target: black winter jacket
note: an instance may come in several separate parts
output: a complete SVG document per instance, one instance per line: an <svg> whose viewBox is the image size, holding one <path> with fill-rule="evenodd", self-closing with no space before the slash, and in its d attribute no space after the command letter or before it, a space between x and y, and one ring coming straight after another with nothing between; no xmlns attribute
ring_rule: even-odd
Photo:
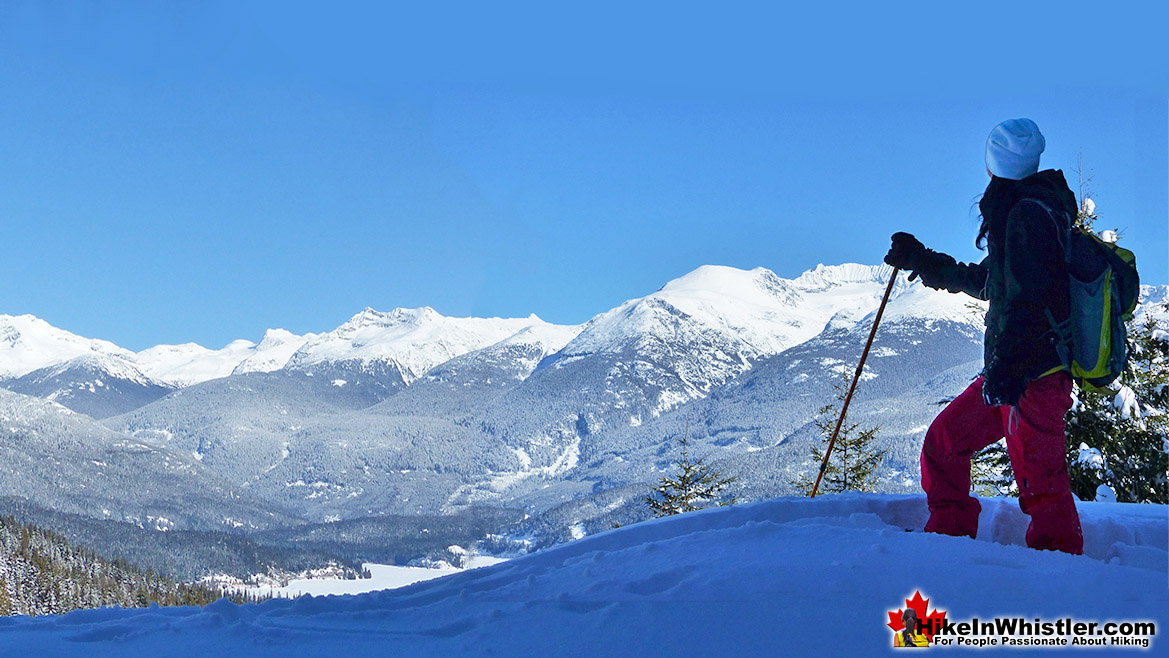
<svg viewBox="0 0 1169 658"><path fill-rule="evenodd" d="M984 343L984 373L988 377L1010 377L1023 385L1062 364L1058 350L1059 340L1052 329L1046 310L1059 322L1066 320L1070 311L1067 271L1063 249L1077 206L1061 170L1045 170L1019 181L993 177L980 202L980 209L987 231L987 257L977 264L960 263L948 255L929 252L927 263L919 273L926 286L965 293L989 302Z"/></svg>

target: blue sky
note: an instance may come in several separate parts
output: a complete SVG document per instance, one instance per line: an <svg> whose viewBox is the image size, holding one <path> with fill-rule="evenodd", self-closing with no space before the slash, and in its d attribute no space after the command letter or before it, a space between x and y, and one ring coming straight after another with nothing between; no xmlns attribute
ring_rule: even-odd
<svg viewBox="0 0 1169 658"><path fill-rule="evenodd" d="M1051 23L1026 38L1002 26L993 3L941 16L908 10L890 15L773 14L745 5L729 12L650 4L634 13L601 4L571 13L518 5L498 12L449 4L426 16L353 4L275 8L260 4L5 3L0 15L0 313L33 313L64 329L138 349L160 343L197 342L213 348L278 326L297 332L329 330L363 308L430 305L446 315L539 316L551 322L578 323L705 263L766 268L791 278L819 263L880 262L892 231L905 230L962 259L975 259L976 201L986 182L982 159L985 134L1001 119L1028 115L1048 136L1043 166L1062 168L1075 187L1076 157L1082 153L1103 223L1122 230L1147 283L1167 283L1169 121L1165 73L1141 44L1158 42L1146 20L1093 18L1090 45L1067 46L1077 20L1012 14L1012 21Z"/></svg>

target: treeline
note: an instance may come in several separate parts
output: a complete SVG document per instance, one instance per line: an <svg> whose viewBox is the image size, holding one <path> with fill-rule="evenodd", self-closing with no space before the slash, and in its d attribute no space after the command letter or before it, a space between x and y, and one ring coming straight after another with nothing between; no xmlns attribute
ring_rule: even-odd
<svg viewBox="0 0 1169 658"><path fill-rule="evenodd" d="M91 551L70 545L61 535L19 522L7 515L0 518L0 615L28 615L59 614L78 609L116 605L123 607L146 607L154 603L161 605L204 605L225 596L236 603L257 602L259 598L244 593L196 584L177 582L150 570L142 570L122 560L107 561Z"/></svg>

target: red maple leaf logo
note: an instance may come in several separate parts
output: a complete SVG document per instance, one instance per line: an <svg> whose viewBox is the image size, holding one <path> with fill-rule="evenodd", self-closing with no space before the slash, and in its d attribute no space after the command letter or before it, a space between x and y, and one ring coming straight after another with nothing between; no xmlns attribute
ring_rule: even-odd
<svg viewBox="0 0 1169 658"><path fill-rule="evenodd" d="M921 633L926 636L928 640L932 641L936 631L940 629L945 620L946 612L935 610L927 615L927 610L929 603L929 599L924 599L919 591L915 591L913 598L905 600L906 607L914 610L920 623ZM896 611L888 611L889 621L887 625L894 631L898 632L904 629L904 624L902 618L905 608L900 608Z"/></svg>

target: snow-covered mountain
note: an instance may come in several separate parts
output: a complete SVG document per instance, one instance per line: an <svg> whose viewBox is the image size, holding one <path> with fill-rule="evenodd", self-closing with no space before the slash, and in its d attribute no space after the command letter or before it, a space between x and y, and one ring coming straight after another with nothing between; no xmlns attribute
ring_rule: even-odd
<svg viewBox="0 0 1169 658"><path fill-rule="evenodd" d="M134 354L107 341L84 338L53 326L39 318L28 314L16 316L0 315L0 379L19 377L48 366L62 363L78 357L90 355L107 355L132 360Z"/></svg>
<svg viewBox="0 0 1169 658"><path fill-rule="evenodd" d="M217 473L170 447L153 441L134 438L99 425L90 418L49 401L0 389L0 489L5 494L49 509L96 518L123 521L160 530L179 528L216 529L265 526L292 522L288 516L227 482Z"/></svg>
<svg viewBox="0 0 1169 658"><path fill-rule="evenodd" d="M284 367L293 353L308 341L316 337L312 334L298 336L281 329L267 330L259 345L247 340L235 340L219 350L212 350L193 343L178 345L161 345L146 349L133 357L146 374L157 380L179 388L229 376L234 373L259 372L269 372Z"/></svg>
<svg viewBox="0 0 1169 658"><path fill-rule="evenodd" d="M581 327L554 326L534 316L516 319L446 317L428 307L380 312L367 308L329 333L297 335L281 329L269 329L258 343L239 339L216 351L196 344L158 345L135 354L106 341L79 337L32 316L0 316L0 384L100 414L128 410L156 398L157 393L234 375L292 370L324 377L338 385L367 386L374 397L384 399L414 382L440 364L494 345L497 353L480 353L478 361L500 365L515 345L525 345L505 367L526 377L534 371L567 368L576 379L585 369L605 372L606 390L644 400L625 399L625 407L652 416L704 395L748 370L753 361L772 356L814 337L831 324L847 327L874 311L890 272L887 266L844 265L818 266L794 279L782 279L769 270L705 266L670 282L657 291L600 314ZM886 321L895 324L899 315L967 323L978 317L978 306L964 296L931 291L902 278L895 286ZM107 379L145 388L140 394L125 394L120 402L85 406L79 394ZM1142 286L1142 314L1166 298L1166 286ZM524 363L534 348L541 354L535 368ZM64 365L81 356L101 358ZM22 382L13 381L49 367Z"/></svg>
<svg viewBox="0 0 1169 658"><path fill-rule="evenodd" d="M506 396L519 399L475 415L497 425L496 432L537 437L527 452L557 458L570 451L578 465L550 487L538 478L519 479L501 498L544 510L571 504L577 522L609 524L614 506L638 504L638 497L616 493L595 505L567 503L563 497L587 499L637 483L654 481L675 455L673 441L688 425L694 453L707 454L743 476L740 494L752 499L792 492L791 480L804 470L815 433L811 423L821 407L835 400L834 384L844 383L854 370L891 271L872 267L872 276L843 276L824 267L808 290L830 299L836 291L853 297L855 305L834 312L816 336L776 354L750 361L750 367L731 380L654 417L633 404L648 386L614 394L613 370L587 368L591 356L557 370L553 366L539 371ZM982 306L966 307L970 299L909 284L904 273L895 285L849 417L882 428L880 435L890 454L884 485L889 491L915 488L920 432L938 410L934 402L961 391L981 365ZM551 410L543 414L547 429L541 434L522 424L532 416L506 410L538 406ZM491 499L489 485L471 493L470 499ZM642 355L622 355L618 362L635 361ZM560 451L540 449L548 441ZM606 404L606 394L617 401Z"/></svg>
<svg viewBox="0 0 1169 658"><path fill-rule="evenodd" d="M889 278L891 268L850 264L819 267L791 280L764 269L700 268L641 298L630 300L575 328L551 325L534 316L518 319L448 318L429 308L361 312L331 332L303 336L272 330L257 344L241 340L217 352L193 346L162 347L94 362L109 370L113 362L133 365L150 380L197 382L102 423L109 430L172 449L260 498L313 522L369 515L442 513L478 503L519 507L555 526L606 524L615 510L633 509L646 482L654 481L673 456L673 440L688 424L695 448L742 474L749 498L789 492L791 477L806 466L811 421L820 407L833 401L832 383L852 371ZM980 366L983 307L967 297L928 289L902 275L897 279L851 416L878 426L891 458L884 487L901 491L916 487L916 452L937 400L960 391ZM56 380L37 394L77 389ZM77 369L76 382L94 382L98 374ZM1165 294L1162 287L1145 291L1149 301Z"/></svg>
<svg viewBox="0 0 1169 658"><path fill-rule="evenodd" d="M321 377L336 385L367 389L371 404L408 385L433 367L460 355L510 339L509 345L537 346L538 359L548 355L550 345L560 348L579 328L553 325L533 316L521 319L447 318L430 308L398 309L384 313L367 308L330 333L297 335L282 329L269 329L258 344L241 338L216 351L196 344L158 345L134 354L109 342L79 337L32 316L0 316L0 385L20 392L56 400L72 409L101 418L138 408L173 390L232 376L288 370ZM535 363L512 365L529 374ZM521 362L533 356L516 356Z"/></svg>
<svg viewBox="0 0 1169 658"><path fill-rule="evenodd" d="M12 391L57 402L75 411L100 419L119 414L141 407L168 394L174 387L155 380L144 373L131 358L111 354L91 353L39 369L4 383L4 387Z"/></svg>
<svg viewBox="0 0 1169 658"><path fill-rule="evenodd" d="M384 313L367 308L333 331L311 338L291 356L287 365L289 369L308 371L362 372L400 379L402 384L409 385L434 367L455 357L497 343L531 327L557 329L534 315L521 319L479 318L455 318L443 316L429 306L416 309L398 309Z"/></svg>
<svg viewBox="0 0 1169 658"><path fill-rule="evenodd" d="M264 335L259 344L254 347L252 353L243 359L234 369L231 374L241 374L251 372L270 372L281 369L287 365L292 356L308 342L317 339L317 334L297 335L283 329L269 329Z"/></svg>
<svg viewBox="0 0 1169 658"><path fill-rule="evenodd" d="M850 329L859 323L872 324L866 317L877 309L892 271L888 266L820 266L791 281L762 268L751 270L706 266L671 282L653 294L627 302L592 319L564 349L545 360L517 395L528 392L542 400L567 398L576 414L566 412L584 433L596 433L601 426L639 425L681 404L704 397L747 373L756 363L804 343L831 328ZM967 307L968 300L912 284L902 275L895 285L887 316L890 326L901 322L947 322L981 328L982 317Z"/></svg>
<svg viewBox="0 0 1169 658"><path fill-rule="evenodd" d="M632 352L653 357L673 372L659 373L676 381L667 386L655 411L661 411L678 402L700 396L750 367L751 360L776 354L817 335L832 316L843 309L864 308L873 305L873 297L881 298L877 284L887 268L846 265L833 267L820 266L795 280L784 280L763 267L748 271L724 266L704 266L668 283L655 293L629 301L590 320L579 335L545 365L563 364L596 355L618 355Z"/></svg>

